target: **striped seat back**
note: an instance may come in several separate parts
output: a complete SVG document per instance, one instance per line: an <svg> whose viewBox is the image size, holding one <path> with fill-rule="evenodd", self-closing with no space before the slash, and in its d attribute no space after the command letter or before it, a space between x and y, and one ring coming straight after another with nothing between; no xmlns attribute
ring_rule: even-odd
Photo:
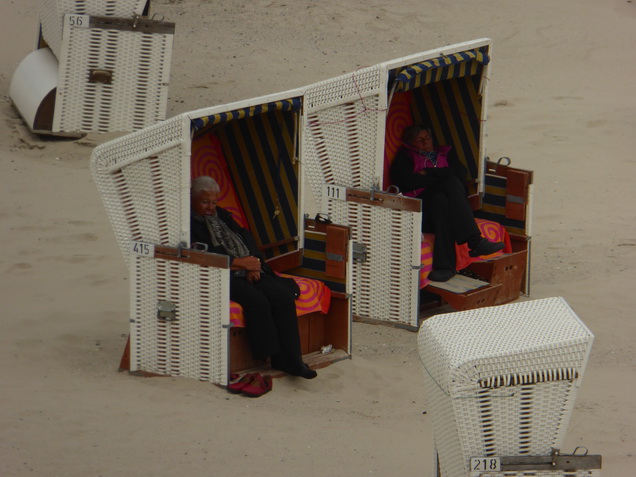
<svg viewBox="0 0 636 477"><path fill-rule="evenodd" d="M232 184L232 192L225 196L234 209L242 211L244 226L250 230L267 258L298 249L298 167L296 159L297 112L274 109L244 115L235 119L230 111L216 125L214 118L210 119L211 126L202 129L193 140L193 177L207 170L220 174L224 180Z"/></svg>
<svg viewBox="0 0 636 477"><path fill-rule="evenodd" d="M474 212L477 217L497 222L505 226L510 236L521 238L531 237L530 195L533 178L533 172L512 168L503 164L497 164L487 161L487 170L485 180L485 192L481 210Z"/></svg>
<svg viewBox="0 0 636 477"><path fill-rule="evenodd" d="M480 152L482 148L480 144L483 112L482 87L484 68L490 61L485 48L481 48L447 56L443 56L408 66L394 72L393 86L395 92L391 102L391 109L394 102L403 102L399 92L409 92L409 107L413 123L430 124L432 128L436 145L452 145L451 154L455 154L467 171L467 180L479 178ZM397 133L394 125L387 124L387 145ZM471 189L470 193L477 192Z"/></svg>

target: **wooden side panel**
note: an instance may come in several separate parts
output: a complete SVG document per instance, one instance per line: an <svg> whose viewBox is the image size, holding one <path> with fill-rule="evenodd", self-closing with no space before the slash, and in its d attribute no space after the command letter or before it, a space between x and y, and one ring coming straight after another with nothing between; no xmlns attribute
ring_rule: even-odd
<svg viewBox="0 0 636 477"><path fill-rule="evenodd" d="M441 288L437 288L434 284L429 284L426 289L431 292L437 294L455 310L460 311L484 307L494 305L501 285L495 285L491 284L465 293L455 293Z"/></svg>
<svg viewBox="0 0 636 477"><path fill-rule="evenodd" d="M326 228L326 262L325 271L328 276L343 279L346 277L346 270L349 235L349 229L341 226L328 225Z"/></svg>
<svg viewBox="0 0 636 477"><path fill-rule="evenodd" d="M495 300L491 305L498 305L508 303L519 298L523 286L522 285L525 276L526 258L526 251L520 251L510 254L504 255L495 259L471 264L470 269L480 276L486 278L492 285L501 285L496 296Z"/></svg>
<svg viewBox="0 0 636 477"><path fill-rule="evenodd" d="M336 349L343 350L350 354L350 325L351 321L350 316L350 297L344 294L333 292L330 309L325 322L325 344L331 344Z"/></svg>
<svg viewBox="0 0 636 477"><path fill-rule="evenodd" d="M511 219L525 221L526 219L526 214L528 195L529 176L525 171L521 171L512 169L508 171L506 193L506 217Z"/></svg>
<svg viewBox="0 0 636 477"><path fill-rule="evenodd" d="M326 345L325 341L326 327L332 325L328 323L325 315L316 313L312 315L308 320L307 352L303 350L303 355L312 352L320 351L322 346Z"/></svg>
<svg viewBox="0 0 636 477"><path fill-rule="evenodd" d="M244 328L232 328L230 331L230 343L229 347L230 353L230 360L229 364L230 372L234 373L249 369L258 368L267 364L267 359L257 360L252 357L247 337L247 330Z"/></svg>

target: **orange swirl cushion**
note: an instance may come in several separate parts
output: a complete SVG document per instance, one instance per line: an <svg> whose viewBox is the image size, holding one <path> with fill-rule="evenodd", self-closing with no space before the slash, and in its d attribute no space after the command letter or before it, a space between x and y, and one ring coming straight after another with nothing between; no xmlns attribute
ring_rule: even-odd
<svg viewBox="0 0 636 477"><path fill-rule="evenodd" d="M470 257L468 253L468 247L466 244L460 245L455 244L456 256L456 270L461 270L467 267L472 263L479 261L487 260L501 255L505 253L511 253L512 249L509 235L505 227L498 223L492 221L481 219L475 219L483 237L494 242L503 241L505 245L503 250L494 254L483 257ZM421 261L422 267L420 270L420 289L429 284L428 276L432 268L432 263L434 240L434 234L427 234L423 236L421 248Z"/></svg>
<svg viewBox="0 0 636 477"><path fill-rule="evenodd" d="M331 290L321 281L312 279L284 274L280 273L279 275L285 277L294 279L298 285L301 291L299 298L295 301L297 313L300 316L315 312L319 312L326 314L329 310L331 299ZM245 324L242 307L237 302L230 301L230 322L232 326L241 327L245 327Z"/></svg>

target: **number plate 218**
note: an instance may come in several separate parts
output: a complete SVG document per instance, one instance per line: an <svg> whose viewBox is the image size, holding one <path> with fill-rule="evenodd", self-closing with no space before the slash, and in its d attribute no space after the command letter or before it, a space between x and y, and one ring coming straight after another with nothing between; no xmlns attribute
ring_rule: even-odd
<svg viewBox="0 0 636 477"><path fill-rule="evenodd" d="M472 457L470 460L470 472L501 472L501 463L499 457Z"/></svg>

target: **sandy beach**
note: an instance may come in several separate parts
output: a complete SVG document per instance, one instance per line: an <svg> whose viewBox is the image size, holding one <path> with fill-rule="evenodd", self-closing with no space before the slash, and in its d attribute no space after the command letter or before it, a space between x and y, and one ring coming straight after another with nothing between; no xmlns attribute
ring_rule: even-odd
<svg viewBox="0 0 636 477"><path fill-rule="evenodd" d="M46 138L31 134L9 100L9 83L18 64L36 46L37 0L2 0L0 7L0 236L5 248L0 260L0 362L0 476L348 476L432 476L433 438L415 332L354 322L352 358L320 370L318 380L276 379L273 391L258 400L232 395L213 385L181 378L139 378L116 372L128 332L129 276L88 166L93 147L113 136L91 134L80 140ZM569 453L580 445L603 457L603 477L636 476L636 211L632 189L636 172L636 3L631 0L516 0L368 1L152 0L151 12L176 24L168 110L169 115L290 89L395 58L477 38L492 38L494 43L488 102L487 153L492 159L508 155L515 167L534 170L531 298L562 296L597 337L562 452Z"/></svg>

